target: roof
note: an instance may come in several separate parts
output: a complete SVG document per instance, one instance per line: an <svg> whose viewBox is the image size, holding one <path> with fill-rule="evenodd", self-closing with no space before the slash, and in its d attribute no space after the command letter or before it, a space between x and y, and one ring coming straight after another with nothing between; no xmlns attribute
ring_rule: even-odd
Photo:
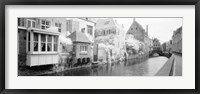
<svg viewBox="0 0 200 94"><path fill-rule="evenodd" d="M134 27L135 27L139 28L143 33L144 31L146 35L146 33L143 27L134 19L132 23L127 32L128 35L130 32L134 32L135 31L130 29Z"/></svg>
<svg viewBox="0 0 200 94"><path fill-rule="evenodd" d="M114 27L118 26L117 22L112 18L109 18L105 19L99 19L96 24L96 29L104 28L109 27Z"/></svg>
<svg viewBox="0 0 200 94"><path fill-rule="evenodd" d="M88 38L84 33L75 31L75 32L72 33L67 37L72 38L70 39L74 42L80 42L91 43L91 42Z"/></svg>

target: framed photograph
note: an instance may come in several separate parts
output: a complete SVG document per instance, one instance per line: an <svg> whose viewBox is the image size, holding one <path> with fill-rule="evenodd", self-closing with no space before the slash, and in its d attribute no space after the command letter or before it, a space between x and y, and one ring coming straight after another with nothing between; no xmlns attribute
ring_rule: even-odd
<svg viewBox="0 0 200 94"><path fill-rule="evenodd" d="M42 94L47 93L53 93L57 94L62 93L91 93L108 94L113 93L122 94L126 93L129 94L136 93L140 94L147 93L158 94L162 93L167 94L169 93L192 94L199 92L199 69L198 58L194 59L200 53L194 49L199 47L198 41L199 29L199 14L200 4L199 0L166 0L162 1L154 0L138 0L130 1L126 0L122 1L116 0L111 1L99 0L95 1L89 0L82 1L76 0L61 0L57 1L55 0L45 1L46 0L37 1L9 0L11 1L1 1L1 34L1 76L1 92L7 94L19 94L23 93L27 94L38 93Z"/></svg>

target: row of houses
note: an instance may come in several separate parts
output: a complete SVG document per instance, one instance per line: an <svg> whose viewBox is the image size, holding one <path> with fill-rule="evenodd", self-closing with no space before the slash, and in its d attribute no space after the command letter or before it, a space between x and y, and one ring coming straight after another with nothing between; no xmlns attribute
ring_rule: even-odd
<svg viewBox="0 0 200 94"><path fill-rule="evenodd" d="M149 38L148 33L148 26L146 26L146 32L140 24L134 19L132 24L127 32L124 30L124 26L119 24L116 20L112 18L102 19L97 20L97 18L53 18L43 17L45 18L39 17L41 18L18 18L18 61L23 63L21 64L28 66L37 66L42 65L55 64L59 63L62 58L70 58L73 63L78 64L82 63L86 64L91 61L95 61L112 62L112 60L123 57L127 52L127 48L126 41L126 37L130 35L134 37L142 48L139 47L138 49L142 49L143 52L149 52L153 44L153 40Z"/></svg>
<svg viewBox="0 0 200 94"><path fill-rule="evenodd" d="M48 17L43 18L39 17L41 18L18 18L18 56L19 62L23 62L22 64L29 66L36 66L41 65L56 64L60 61L59 54L64 53L65 45L64 46L61 39L60 41L60 35L64 35L64 41L68 35L71 39L73 43L69 46L66 47L68 48L71 46L72 57L81 57L92 58L92 54L93 52L92 47L88 44L92 44L94 41L94 29L95 23L86 19L82 18L72 18L68 19L64 18L46 18Z"/></svg>
<svg viewBox="0 0 200 94"><path fill-rule="evenodd" d="M171 53L174 52L178 53L182 53L182 26L173 31L172 39L164 43L163 43L162 47L163 45L163 51Z"/></svg>

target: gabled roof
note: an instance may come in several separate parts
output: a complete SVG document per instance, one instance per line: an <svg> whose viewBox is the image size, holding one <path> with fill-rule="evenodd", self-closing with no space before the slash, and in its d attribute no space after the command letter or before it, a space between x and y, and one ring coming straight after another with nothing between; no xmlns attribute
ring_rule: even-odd
<svg viewBox="0 0 200 94"><path fill-rule="evenodd" d="M144 28L134 19L132 23L127 32L127 34L131 32L133 32L133 30L131 30L131 28L136 27L143 31L144 32L145 32Z"/></svg>
<svg viewBox="0 0 200 94"><path fill-rule="evenodd" d="M72 38L70 39L74 42L80 42L91 43L91 42L85 34L81 32L76 31L72 33L67 37Z"/></svg>
<svg viewBox="0 0 200 94"><path fill-rule="evenodd" d="M114 27L118 26L117 22L112 18L109 18L105 19L99 19L96 23L96 29L104 28L109 27Z"/></svg>

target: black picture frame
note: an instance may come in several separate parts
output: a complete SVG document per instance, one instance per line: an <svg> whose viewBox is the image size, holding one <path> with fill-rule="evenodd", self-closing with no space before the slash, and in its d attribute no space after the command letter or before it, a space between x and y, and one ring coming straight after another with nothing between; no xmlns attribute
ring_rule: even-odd
<svg viewBox="0 0 200 94"><path fill-rule="evenodd" d="M199 53L199 49L198 49L200 44L198 44L200 37L198 37L200 34L200 0L4 0L0 1L0 15L1 13L0 20L0 45L1 43L0 50L0 92L3 94L54 94L80 94L78 93L85 94L195 94L199 93L199 65L199 58L198 60ZM86 89L77 90L73 89L74 90L67 89L63 90L59 89L49 90L51 89L25 89L27 90L19 89L20 90L12 89L5 89L5 80L6 82L5 75L5 57L6 59L5 46L5 6L8 5L195 5L195 45L196 43L195 48L197 48L195 51L195 80L196 84L195 85L195 89L127 89L129 90L121 89L116 90L118 89L111 90L105 89L106 90L98 89L94 89L90 90ZM184 82L183 85L185 85Z"/></svg>

